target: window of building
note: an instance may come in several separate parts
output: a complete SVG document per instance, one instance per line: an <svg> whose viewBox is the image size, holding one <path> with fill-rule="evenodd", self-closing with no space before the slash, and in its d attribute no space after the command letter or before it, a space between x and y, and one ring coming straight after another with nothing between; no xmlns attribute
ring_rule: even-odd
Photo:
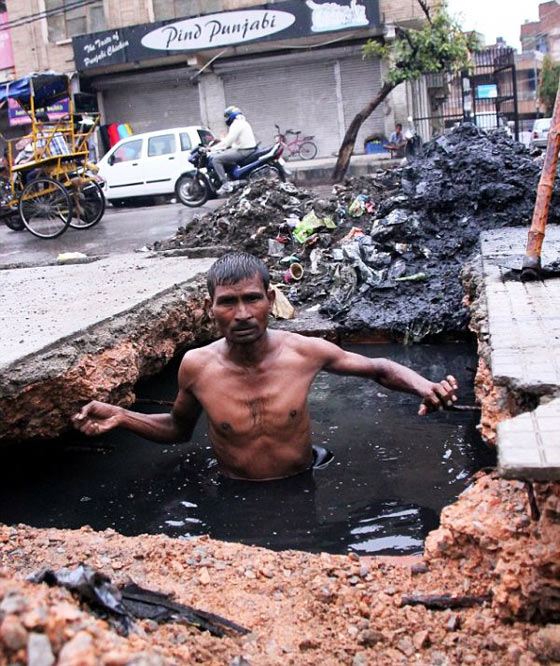
<svg viewBox="0 0 560 666"><path fill-rule="evenodd" d="M154 16L155 20L165 20L214 13L222 11L223 2L220 0L153 0Z"/></svg>
<svg viewBox="0 0 560 666"><path fill-rule="evenodd" d="M46 17L48 30L48 38L50 42L57 42L65 40L77 35L104 30L106 27L102 0L85 5L77 4L75 0L45 0Z"/></svg>

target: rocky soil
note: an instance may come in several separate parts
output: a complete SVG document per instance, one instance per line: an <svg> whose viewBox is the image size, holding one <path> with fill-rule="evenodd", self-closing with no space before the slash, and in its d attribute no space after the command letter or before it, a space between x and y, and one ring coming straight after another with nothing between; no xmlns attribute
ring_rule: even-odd
<svg viewBox="0 0 560 666"><path fill-rule="evenodd" d="M184 664L193 663L237 665L394 664L518 664L524 666L551 663L560 660L559 604L560 508L550 485L537 484L530 496L522 484L481 475L453 506L443 511L441 527L428 537L424 558L377 558L284 551L280 553L207 539L176 540L163 536L124 537L110 530L98 534L87 527L77 531L39 530L24 526L0 527L0 663L67 666ZM175 600L231 619L251 630L245 637L232 633L220 639L186 624L138 620L128 637L120 635L106 619L102 619L65 589L27 582L25 576L46 569L74 568L83 561L108 575L116 585L132 580L145 588L173 594ZM435 610L422 604L408 604L420 595L449 595L473 606Z"/></svg>

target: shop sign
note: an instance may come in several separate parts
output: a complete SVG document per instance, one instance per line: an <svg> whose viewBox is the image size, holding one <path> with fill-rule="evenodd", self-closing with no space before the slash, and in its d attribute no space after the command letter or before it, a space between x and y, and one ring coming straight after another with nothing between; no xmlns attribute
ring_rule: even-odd
<svg viewBox="0 0 560 666"><path fill-rule="evenodd" d="M192 18L165 25L152 31L142 38L141 42L144 47L157 50L200 50L224 46L241 41L246 42L256 40L284 30L295 22L295 16L289 12L279 11L253 10L246 10L215 14L205 17Z"/></svg>
<svg viewBox="0 0 560 666"><path fill-rule="evenodd" d="M9 124L12 126L30 124L31 122L31 118L15 99L8 98L8 108ZM56 121L69 114L69 98L65 98L45 108L50 121Z"/></svg>
<svg viewBox="0 0 560 666"><path fill-rule="evenodd" d="M294 39L306 37L316 34L379 26L379 0L340 0L336 1L312 0L285 0L280 2L249 8L185 18L178 20L146 24L74 37L73 44L76 66L79 71L106 65L123 64L184 52L200 51L260 41Z"/></svg>

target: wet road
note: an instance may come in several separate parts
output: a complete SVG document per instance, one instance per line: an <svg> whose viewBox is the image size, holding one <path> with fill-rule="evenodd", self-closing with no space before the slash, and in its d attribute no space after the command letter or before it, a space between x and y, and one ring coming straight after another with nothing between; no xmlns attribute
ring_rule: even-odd
<svg viewBox="0 0 560 666"><path fill-rule="evenodd" d="M212 200L202 207L195 209L190 209L180 204L166 204L138 207L116 208L108 205L104 216L100 223L91 229L77 230L70 228L59 238L49 240L37 238L27 231L15 232L11 230L4 224L0 222L0 266L19 264L41 264L55 261L58 254L66 252L81 252L89 256L93 256L129 252L139 249L148 244L173 236L179 226L184 226L195 216L200 216L218 207L224 200Z"/></svg>

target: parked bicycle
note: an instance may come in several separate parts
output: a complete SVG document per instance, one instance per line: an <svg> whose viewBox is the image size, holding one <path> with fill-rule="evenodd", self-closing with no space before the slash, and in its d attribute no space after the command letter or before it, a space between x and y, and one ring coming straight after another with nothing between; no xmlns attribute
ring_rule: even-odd
<svg viewBox="0 0 560 666"><path fill-rule="evenodd" d="M293 157L305 160L312 159L317 155L317 147L313 140L314 136L302 136L301 130L296 130L288 129L282 133L279 126L275 124L277 132L274 138L275 141L281 143L284 148L283 158L288 159ZM288 135L292 135L294 138L288 138Z"/></svg>

